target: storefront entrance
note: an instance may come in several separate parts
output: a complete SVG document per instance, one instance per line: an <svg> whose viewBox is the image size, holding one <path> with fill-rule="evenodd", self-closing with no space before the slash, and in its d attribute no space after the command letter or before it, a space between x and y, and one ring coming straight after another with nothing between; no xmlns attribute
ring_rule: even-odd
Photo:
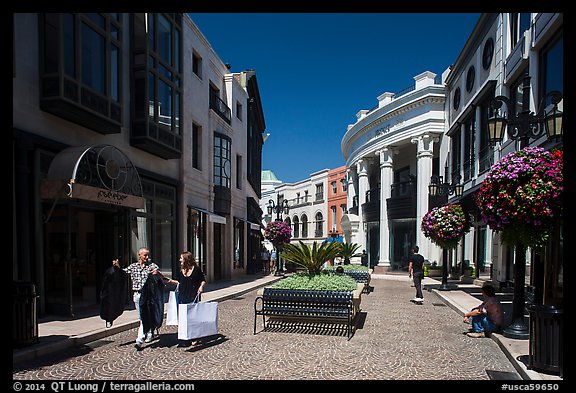
<svg viewBox="0 0 576 393"><path fill-rule="evenodd" d="M416 220L411 218L407 219L396 219L390 221L391 239L391 271L408 271L409 260L412 255L412 249L415 244L416 238Z"/></svg>
<svg viewBox="0 0 576 393"><path fill-rule="evenodd" d="M45 286L45 305L47 314L72 316L80 311L95 307L99 302L99 296L103 275L106 269L110 267L113 258L120 257L124 260L129 259L128 209L109 207L88 207L78 206L68 203L58 205L53 208L51 202L44 205L44 215L47 219L44 226Z"/></svg>

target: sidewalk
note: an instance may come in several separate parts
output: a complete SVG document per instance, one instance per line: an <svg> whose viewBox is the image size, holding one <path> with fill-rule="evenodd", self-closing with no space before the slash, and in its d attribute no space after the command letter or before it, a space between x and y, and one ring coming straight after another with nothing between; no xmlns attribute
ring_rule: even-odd
<svg viewBox="0 0 576 393"><path fill-rule="evenodd" d="M451 289L448 291L441 291L437 289L441 285L441 280L426 278L423 284L430 291L435 293L449 306L457 312L462 315L474 307L478 306L482 300L481 287L485 281L481 279L472 284L464 284L457 281L447 283ZM563 380L559 376L551 374L540 373L536 371L527 369L527 364L529 360L529 340L520 340L508 338L500 333L494 333L490 336L501 348L522 378L526 380ZM500 300L503 304L505 312L511 312L511 298L510 301ZM497 293L497 297L503 297L503 294Z"/></svg>
<svg viewBox="0 0 576 393"><path fill-rule="evenodd" d="M57 319L53 317L49 319L40 319L38 328L39 342L29 346L13 350L13 363L29 360L73 346L79 346L139 326L139 322L135 308L125 310L121 316L115 320L112 327L106 329L106 322L100 318L98 311L92 312L89 316ZM223 301L272 283L281 279L282 277L271 275L262 276L258 275L247 275L241 278L208 284L206 290L202 296L202 301Z"/></svg>
<svg viewBox="0 0 576 393"><path fill-rule="evenodd" d="M39 343L30 346L13 350L13 363L30 360L40 356L62 350L69 347L82 345L139 326L135 309L125 311L114 323L112 327L106 328L105 323L96 312L88 316L71 319L47 319L39 321ZM474 284L463 284L453 281L449 281L451 291L439 291L440 281L426 277L423 283L425 289L436 294L445 303L458 313L462 314L480 303L482 281L478 281ZM207 290L203 295L203 301L223 301L278 281L281 277L272 276L248 275L238 279L209 284ZM519 373L525 380L562 380L558 376L543 374L527 369L525 362L529 355L528 340L515 340L506 338L500 334L492 334L492 339L496 341ZM409 281L408 275L382 274L373 274L371 278L391 280Z"/></svg>

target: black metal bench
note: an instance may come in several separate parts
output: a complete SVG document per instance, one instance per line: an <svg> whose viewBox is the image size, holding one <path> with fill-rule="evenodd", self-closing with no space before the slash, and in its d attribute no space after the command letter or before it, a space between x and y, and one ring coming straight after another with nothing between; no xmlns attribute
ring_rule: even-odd
<svg viewBox="0 0 576 393"><path fill-rule="evenodd" d="M363 292L368 294L369 290L369 285L371 276L369 271L365 270L344 270L344 273L353 278L357 283L361 283L365 285L364 286Z"/></svg>
<svg viewBox="0 0 576 393"><path fill-rule="evenodd" d="M346 322L348 340L352 336L353 314L353 293L348 291L314 290L302 290L271 288L264 288L263 295L256 298L254 304L254 334L256 334L256 323L257 315L262 315L264 329L266 329L266 317L277 317L281 318L313 321L336 322Z"/></svg>

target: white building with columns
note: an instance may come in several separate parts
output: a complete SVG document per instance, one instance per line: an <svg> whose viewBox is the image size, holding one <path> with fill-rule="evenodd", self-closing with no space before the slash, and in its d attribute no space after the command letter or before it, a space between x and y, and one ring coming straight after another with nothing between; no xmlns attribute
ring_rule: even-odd
<svg viewBox="0 0 576 393"><path fill-rule="evenodd" d="M412 247L418 245L421 253L428 261L442 264L441 250L425 237L420 228L421 219L433 204L442 204L429 199L428 186L432 175L443 174L439 167L440 143L445 132L444 117L445 89L438 76L428 70L414 77L414 84L397 93L385 92L378 97L378 105L369 110L362 110L357 113L357 122L349 126L341 142L342 152L346 160L348 184L348 212L342 219L341 223L346 241L360 244L368 252L370 265L378 272L406 270Z"/></svg>

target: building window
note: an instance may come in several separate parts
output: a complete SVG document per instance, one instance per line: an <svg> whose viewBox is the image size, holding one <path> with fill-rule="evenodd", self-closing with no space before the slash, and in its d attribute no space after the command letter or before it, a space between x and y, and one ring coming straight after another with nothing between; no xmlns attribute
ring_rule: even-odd
<svg viewBox="0 0 576 393"><path fill-rule="evenodd" d="M202 79L202 57L194 51L193 50L192 57L192 69L193 73L201 79Z"/></svg>
<svg viewBox="0 0 576 393"><path fill-rule="evenodd" d="M488 70L492 62L494 51L494 42L493 38L489 37L486 41L484 45L482 57L482 65L483 69Z"/></svg>
<svg viewBox="0 0 576 393"><path fill-rule="evenodd" d="M345 179L341 179L341 184L343 192L346 192L347 190L347 180L344 178Z"/></svg>
<svg viewBox="0 0 576 393"><path fill-rule="evenodd" d="M475 132L476 125L475 118L475 113L473 112L464 122L464 161L463 165L464 173L464 181L472 179L474 175L475 171L475 148L474 150Z"/></svg>
<svg viewBox="0 0 576 393"><path fill-rule="evenodd" d="M323 222L324 224L323 216L321 212L317 212L315 216L315 237L320 238L318 237L323 237Z"/></svg>
<svg viewBox="0 0 576 393"><path fill-rule="evenodd" d="M510 13L510 27L511 41L512 47L516 46L523 36L524 32L530 28L531 18L531 13Z"/></svg>
<svg viewBox="0 0 576 393"><path fill-rule="evenodd" d="M231 124L231 110L227 105L220 97L220 90L210 81L209 88L209 108L216 112L219 116L229 124Z"/></svg>
<svg viewBox="0 0 576 393"><path fill-rule="evenodd" d="M206 251L206 232L207 214L202 211L188 206L187 226L188 230L187 243L187 248L192 254L202 271L206 273L206 257L205 259Z"/></svg>
<svg viewBox="0 0 576 393"><path fill-rule="evenodd" d="M307 238L308 236L308 221L306 213L301 216L302 232L302 238Z"/></svg>
<svg viewBox="0 0 576 393"><path fill-rule="evenodd" d="M560 32L557 37L554 38L549 45L542 50L540 54L540 69L539 95L541 99L548 93L552 91L558 91L563 94L563 32ZM550 97L545 104L545 106L550 105Z"/></svg>
<svg viewBox="0 0 576 393"><path fill-rule="evenodd" d="M123 46L121 41L123 25L121 19L112 14L88 13L49 13L40 15L40 108L45 111L104 134L120 133L122 125L122 85L121 71Z"/></svg>
<svg viewBox="0 0 576 393"><path fill-rule="evenodd" d="M347 206L346 204L342 204L341 206L340 204L341 210L341 216L345 215L347 211Z"/></svg>
<svg viewBox="0 0 576 393"><path fill-rule="evenodd" d="M215 133L214 138L214 178L213 176L214 185L229 188L231 187L230 181L231 157L231 139L224 135Z"/></svg>
<svg viewBox="0 0 576 393"><path fill-rule="evenodd" d="M243 176L242 167L242 156L240 155L236 155L236 188L238 189L242 189L242 174Z"/></svg>
<svg viewBox="0 0 576 393"><path fill-rule="evenodd" d="M336 229L337 215L337 210L336 206L331 206L331 220L332 222L331 229L334 230Z"/></svg>
<svg viewBox="0 0 576 393"><path fill-rule="evenodd" d="M490 104L493 97L494 97L494 93L488 95L479 105L480 109L480 136L479 159L479 174L490 169L493 163L493 147L490 146L488 138L488 129L487 122L493 113L493 109Z"/></svg>
<svg viewBox="0 0 576 393"><path fill-rule="evenodd" d="M294 216L293 219L293 236L294 238L298 238L299 236L299 226L300 224L298 216Z"/></svg>
<svg viewBox="0 0 576 393"><path fill-rule="evenodd" d="M460 105L461 93L461 92L460 88L458 88L454 91L453 100L453 108L454 110L458 110Z"/></svg>
<svg viewBox="0 0 576 393"><path fill-rule="evenodd" d="M331 181L332 193L335 194L337 193L337 185L336 181L333 181L332 183Z"/></svg>
<svg viewBox="0 0 576 393"><path fill-rule="evenodd" d="M192 129L192 167L196 169L201 170L202 134L202 127L194 123L193 122Z"/></svg>
<svg viewBox="0 0 576 393"><path fill-rule="evenodd" d="M323 193L323 183L318 183L320 184L316 184L316 201L321 200L324 198Z"/></svg>
<svg viewBox="0 0 576 393"><path fill-rule="evenodd" d="M141 14L132 14L132 45L131 74L133 87L131 91L132 97L132 125L130 139L132 145L166 159L181 158L182 144L181 128L183 91L181 70L182 32L182 15L177 13L173 14L163 14L159 13Z"/></svg>
<svg viewBox="0 0 576 393"><path fill-rule="evenodd" d="M451 182L455 183L457 176L460 175L461 165L461 130L458 128L451 138Z"/></svg>
<svg viewBox="0 0 576 393"><path fill-rule="evenodd" d="M242 120L242 114L243 108L242 104L238 101L236 101L236 117L240 120Z"/></svg>
<svg viewBox="0 0 576 393"><path fill-rule="evenodd" d="M515 113L518 114L524 110L523 104L524 100L524 91L523 87L524 81L525 76L528 75L528 68L518 77L518 79L513 82L510 88L510 100L514 108ZM508 112L512 110L512 108L507 108ZM528 110L530 108L524 108Z"/></svg>
<svg viewBox="0 0 576 393"><path fill-rule="evenodd" d="M471 92L474 86L475 78L475 68L474 66L470 66L467 72L466 81L466 90L469 94Z"/></svg>

